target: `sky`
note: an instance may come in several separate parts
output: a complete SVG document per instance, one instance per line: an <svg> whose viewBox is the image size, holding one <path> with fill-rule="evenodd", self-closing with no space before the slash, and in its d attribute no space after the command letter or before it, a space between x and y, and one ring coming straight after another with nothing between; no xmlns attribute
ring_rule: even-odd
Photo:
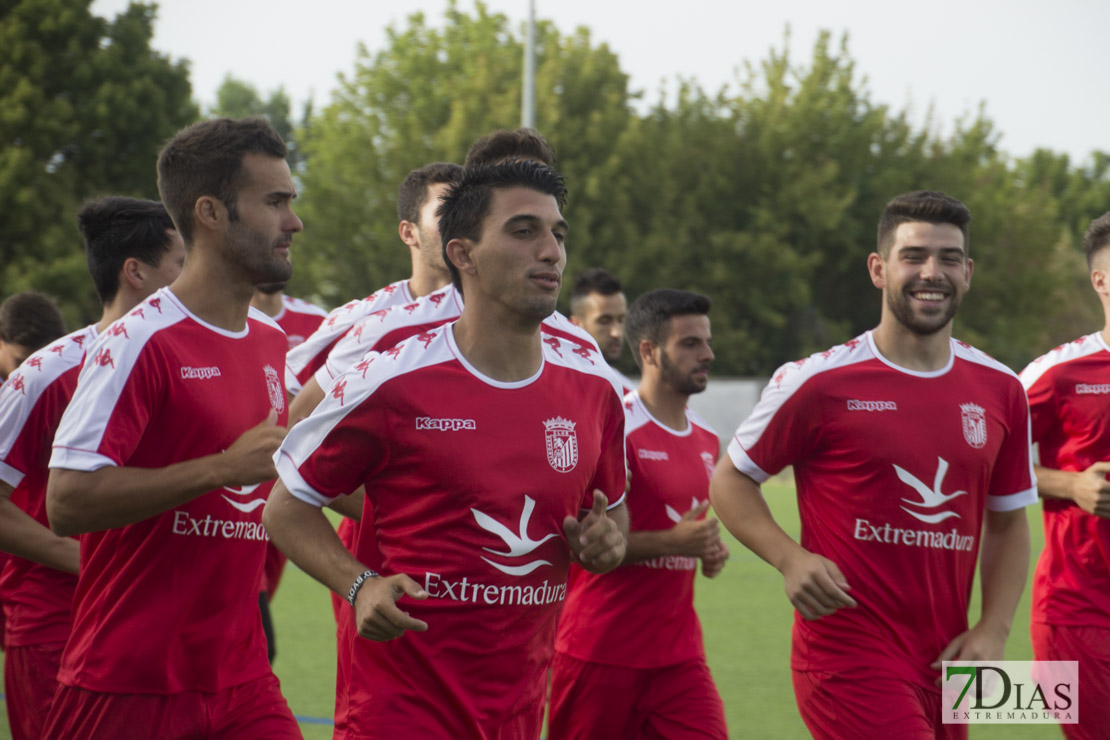
<svg viewBox="0 0 1110 740"><path fill-rule="evenodd" d="M1100 52L1110 23L1110 1L1091 0L932 0L914 3L885 0L780 0L776 2L741 0L533 0L538 18L552 20L564 35L586 25L596 43L606 42L631 78L631 87L653 103L662 82L691 77L710 92L735 81L744 61L756 64L781 47L789 27L788 49L794 62L807 63L819 31L848 35L849 53L873 100L909 112L916 125L923 125L931 108L933 124L942 135L981 105L1001 136L999 148L1014 156L1025 156L1040 147L1070 154L1073 164L1083 164L1093 150L1110 151L1110 82ZM326 106L339 73L353 72L359 41L373 53L385 46L385 28L403 25L409 13L423 12L431 25L441 25L448 0L313 0L161 0L153 44L162 53L190 60L194 96L207 107L227 73L254 85L264 94L282 85L293 99L296 116L307 99ZM521 25L527 17L529 0L488 0L486 6ZM93 0L92 12L109 18L125 8L128 0ZM457 0L461 11L473 11L473 0Z"/></svg>

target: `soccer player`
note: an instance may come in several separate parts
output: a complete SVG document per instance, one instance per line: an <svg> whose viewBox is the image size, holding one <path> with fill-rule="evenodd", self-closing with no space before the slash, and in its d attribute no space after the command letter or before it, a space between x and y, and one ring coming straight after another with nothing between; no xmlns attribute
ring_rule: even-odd
<svg viewBox="0 0 1110 740"><path fill-rule="evenodd" d="M570 321L590 334L601 349L607 362L612 363L618 360L622 350L627 310L627 302L618 279L606 270L599 268L588 268L579 274L575 281L570 300ZM636 385L613 367L613 372L620 382L625 393L631 392Z"/></svg>
<svg viewBox="0 0 1110 740"><path fill-rule="evenodd" d="M1029 411L1021 384L1012 372L978 350L951 338L952 320L971 282L973 264L968 255L969 210L957 200L937 192L917 191L892 198L879 220L877 252L868 256L869 276L883 297L879 327L845 343L778 369L749 418L740 425L713 477L710 496L718 517L739 540L782 573L788 598L796 609L791 665L797 702L807 727L818 738L966 736L966 725L942 725L939 682L943 660L1000 660L1027 573L1029 535L1024 508L1036 500L1029 446ZM788 465L793 465L801 524L800 545L776 525L762 497L759 484ZM981 549L982 612L979 621L968 630L967 613L976 560Z"/></svg>
<svg viewBox="0 0 1110 740"><path fill-rule="evenodd" d="M706 519L709 483L720 448L717 434L686 405L690 395L705 391L712 354L708 297L685 291L664 289L649 292L632 303L627 320L628 340L643 375L638 389L625 397L625 440L630 482L628 494L630 524L627 551L622 567L600 576L574 569L558 629L553 665L549 733L550 739L727 738L723 706L706 663L701 627L693 603L694 575L700 558L704 574L712 578L723 568L728 552L720 538L716 519Z"/></svg>
<svg viewBox="0 0 1110 740"><path fill-rule="evenodd" d="M54 301L44 294L33 291L12 294L0 304L0 384L4 383L20 364L34 352L66 333L64 320Z"/></svg>
<svg viewBox="0 0 1110 740"><path fill-rule="evenodd" d="M469 147L464 162L464 168L477 167L517 159L535 162L554 168L556 160L556 153L548 141L535 129L523 127L513 130L497 130L478 139Z"/></svg>
<svg viewBox="0 0 1110 740"><path fill-rule="evenodd" d="M1036 660L1077 661L1084 700L1079 724L1060 725L1068 738L1102 738L1110 724L1110 501L1110 440L1106 428L1110 417L1110 281L1110 212L1091 222L1083 240L1093 287L1100 300L1106 322L1103 329L1056 348L1029 365L1020 376L1028 394L1032 421L1032 439L1039 451L1039 464L1035 469L1039 491L1042 497L1045 544L1035 568L1032 589L1031 638Z"/></svg>
<svg viewBox="0 0 1110 740"><path fill-rule="evenodd" d="M450 277L442 260L436 212L441 197L449 186L458 180L463 168L455 164L438 162L426 165L410 172L399 187L397 204L399 236L410 252L413 273L410 278L392 283L376 291L366 298L351 301L333 310L303 344L291 350L287 359L286 381L291 394L298 395L303 386L324 363L330 351L359 320L375 312L411 303L416 299L437 291L450 283ZM292 420L299 418L294 408ZM306 413L317 405L312 402Z"/></svg>
<svg viewBox="0 0 1110 740"><path fill-rule="evenodd" d="M189 254L180 277L111 326L90 348L76 391L55 435L46 509L52 530L61 535L84 533L71 634L62 656L58 690L47 721L46 737L150 737L300 738L300 733L268 663L257 598L267 538L260 513L275 472L272 456L284 435L285 395L281 377L287 339L274 322L249 306L255 285L289 279L291 240L303 227L290 205L295 193L283 141L264 118L206 120L182 130L165 145L158 159L158 189Z"/></svg>
<svg viewBox="0 0 1110 740"><path fill-rule="evenodd" d="M113 322L177 276L185 259L184 247L165 208L158 202L111 196L86 204L76 217L85 242L87 262L104 309L100 321L72 333L33 354L0 393L0 548L13 554L0 576L0 590L7 622L5 673L5 697L13 739L42 737L43 723L56 689L60 655L70 631L70 616L79 560L78 540L50 532L44 507L50 448L59 420L72 395L86 347Z"/></svg>
<svg viewBox="0 0 1110 740"><path fill-rule="evenodd" d="M344 393L330 393L312 415L294 427L276 458L280 477L263 518L276 543L304 570L350 600L360 637L354 641L349 686L348 738L430 737L537 738L541 729L547 667L571 557L597 573L616 567L625 551L623 416L619 394L597 352L546 340L540 324L554 311L565 262L562 177L543 165L519 162L467 170L441 204L440 229L453 280L467 300L457 322L416 335L383 354L373 354L339 379ZM345 550L318 507L363 485L375 516L362 519L355 557Z"/></svg>

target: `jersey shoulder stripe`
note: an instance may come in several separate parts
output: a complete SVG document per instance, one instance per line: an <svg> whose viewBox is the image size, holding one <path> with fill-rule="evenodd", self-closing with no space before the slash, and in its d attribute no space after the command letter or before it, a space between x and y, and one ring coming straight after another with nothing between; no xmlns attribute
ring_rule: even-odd
<svg viewBox="0 0 1110 740"><path fill-rule="evenodd" d="M546 323L540 327L545 361L582 373L603 379L613 390L617 401L621 401L623 395L622 388L595 344L585 345L573 339L551 333Z"/></svg>
<svg viewBox="0 0 1110 740"><path fill-rule="evenodd" d="M1015 379L1018 377L1014 371L981 350L959 340L951 339L952 350L956 358L984 367Z"/></svg>
<svg viewBox="0 0 1110 740"><path fill-rule="evenodd" d="M1092 356L1108 349L1099 332L1095 332L1059 346L1035 359L1021 371L1019 377L1024 388L1028 390L1043 376L1054 369L1070 362Z"/></svg>
<svg viewBox="0 0 1110 740"><path fill-rule="evenodd" d="M327 311L321 307L302 299L285 295L283 298L283 305L286 310L293 313L324 317L328 315Z"/></svg>

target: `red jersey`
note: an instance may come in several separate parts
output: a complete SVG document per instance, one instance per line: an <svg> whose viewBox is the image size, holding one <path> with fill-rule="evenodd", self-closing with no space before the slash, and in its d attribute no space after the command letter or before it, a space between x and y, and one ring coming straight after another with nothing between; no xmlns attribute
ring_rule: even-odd
<svg viewBox="0 0 1110 740"><path fill-rule="evenodd" d="M928 667L952 639L967 628L967 613L985 508L1004 512L1034 503L1037 498L1030 456L1028 406L1020 382L1009 369L968 345L951 339L949 363L937 372L917 372L898 367L880 355L869 332L844 344L781 367L775 374L749 418L739 428L727 451L737 469L759 482L793 464L804 548L832 560L843 572L859 605L810 622L795 614L792 665L797 670L835 671L865 662L935 691L936 673Z"/></svg>
<svg viewBox="0 0 1110 740"><path fill-rule="evenodd" d="M258 586L268 537L261 523L261 510L272 483L213 490L175 508L134 524L82 536L80 573L74 602L73 631L62 657L59 683L99 692L165 694L187 691L215 692L270 674L258 605ZM285 336L267 316L252 308L245 329L234 333L207 324L187 310L170 290L164 287L114 324L90 348L78 385L55 438L50 467L89 471L112 465L139 468L159 468L223 451L275 409L281 425L288 419L281 370L286 344Z"/></svg>
<svg viewBox="0 0 1110 740"><path fill-rule="evenodd" d="M1110 459L1110 352L1100 333L1093 333L1061 346L1032 362L1020 375L1029 397L1032 422L1032 439L1039 447L1040 464L1063 471L1083 471L1093 463ZM1110 521L1085 512L1071 501L1046 497L1042 502L1045 543L1034 572L1032 595L1032 622L1058 626L1082 626L1110 629Z"/></svg>
<svg viewBox="0 0 1110 740"><path fill-rule="evenodd" d="M463 304L462 296L452 284L440 290L411 302L371 313L354 325L335 345L315 376L320 388L327 389L335 378L357 363L369 351L381 352L422 331L429 330L455 320L461 315ZM575 351L583 357L591 357L599 351L591 336L560 313L555 312L543 321L543 331L552 336L544 341L570 340L579 346Z"/></svg>
<svg viewBox="0 0 1110 740"><path fill-rule="evenodd" d="M599 353L584 358L560 338L543 335L543 364L534 377L510 384L491 380L469 365L455 344L451 325L418 334L383 354L370 354L335 382L316 412L293 428L275 459L283 482L295 497L319 506L364 484L375 516L360 523L356 557L382 574L407 573L431 594L427 601L404 600L401 608L429 624L428 630L383 643L356 638L352 653L349 726L358 737L495 737L502 722L529 715L538 731L545 693L545 674L552 652L556 614L565 596L569 554L562 528L562 519L592 505L592 490L600 489L617 505L625 487L622 404Z"/></svg>
<svg viewBox="0 0 1110 740"><path fill-rule="evenodd" d="M394 305L412 302L407 279L386 286L366 298L353 300L331 311L305 341L290 350L286 360L285 377L287 387L290 393L296 395L304 384L323 364L332 348L359 320L375 311L389 308Z"/></svg>
<svg viewBox="0 0 1110 740"><path fill-rule="evenodd" d="M63 412L72 396L86 348L97 338L95 324L60 338L31 355L0 390L0 479L14 488L10 500L42 525L48 527L45 505L50 447ZM11 556L0 572L0 599L3 603L7 625L5 647L64 643L69 636L71 625L70 615L77 576L17 557Z"/></svg>
<svg viewBox="0 0 1110 740"><path fill-rule="evenodd" d="M287 335L288 345L288 351L304 343L307 338L315 332L328 314L324 309L301 299L283 295L282 308L280 313L272 318Z"/></svg>
<svg viewBox="0 0 1110 740"><path fill-rule="evenodd" d="M697 557L666 556L624 566L603 575L592 574L575 565L565 607L560 618L555 650L580 660L632 668L657 668L705 656L701 628L693 603ZM696 414L687 408L687 428L679 432L655 420L644 406L636 391L625 397L625 445L630 477L628 500L631 531L658 531L672 528L684 514L707 500L710 478L720 449L717 434Z"/></svg>

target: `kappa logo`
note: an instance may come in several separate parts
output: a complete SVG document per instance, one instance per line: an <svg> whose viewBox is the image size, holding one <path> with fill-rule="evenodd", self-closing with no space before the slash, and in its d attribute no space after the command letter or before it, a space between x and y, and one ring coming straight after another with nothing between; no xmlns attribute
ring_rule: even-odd
<svg viewBox="0 0 1110 740"><path fill-rule="evenodd" d="M29 368L33 368L40 372L42 367L42 358L39 356L33 356L25 363Z"/></svg>
<svg viewBox="0 0 1110 740"><path fill-rule="evenodd" d="M101 347L93 358L93 364L101 366L101 367L110 366L114 369L114 361L107 347Z"/></svg>
<svg viewBox="0 0 1110 740"><path fill-rule="evenodd" d="M162 312L160 307L161 303L161 298L153 298L148 301L149 305L157 310L160 315Z"/></svg>
<svg viewBox="0 0 1110 740"><path fill-rule="evenodd" d="M22 374L18 373L9 376L9 383L4 386L11 385L13 391L19 391L22 395L26 395L25 386Z"/></svg>
<svg viewBox="0 0 1110 740"><path fill-rule="evenodd" d="M78 335L80 336L75 336L70 339L78 345L78 346L83 348L83 344L86 338L82 335Z"/></svg>
<svg viewBox="0 0 1110 740"><path fill-rule="evenodd" d="M1075 393L1079 395L1101 395L1110 393L1110 384L1092 384L1080 383L1075 385Z"/></svg>
<svg viewBox="0 0 1110 740"><path fill-rule="evenodd" d="M437 336L436 332L422 332L416 336L416 339L424 344L424 348L428 349L432 340Z"/></svg>
<svg viewBox="0 0 1110 740"><path fill-rule="evenodd" d="M389 312L389 309L382 309L380 310L370 313L367 317L368 320L370 317L377 317L380 323L384 323L385 318Z"/></svg>
<svg viewBox="0 0 1110 740"><path fill-rule="evenodd" d="M180 370L181 379L189 380L193 379L198 380L207 380L212 378L221 376L221 372L219 366L201 367L196 367L182 366Z"/></svg>
<svg viewBox="0 0 1110 740"><path fill-rule="evenodd" d="M974 403L967 403L960 406L962 418L962 429L965 440L972 448L981 449L987 444L987 428L984 408Z"/></svg>
<svg viewBox="0 0 1110 740"><path fill-rule="evenodd" d="M582 346L578 346L574 348L573 352L581 357L586 360L590 362L591 366L595 364L594 360L591 357L592 352L589 348Z"/></svg>
<svg viewBox="0 0 1110 740"><path fill-rule="evenodd" d="M60 356L63 354L65 348L64 344L58 344L50 347L48 351L53 352Z"/></svg>
<svg viewBox="0 0 1110 740"><path fill-rule="evenodd" d="M893 411L897 411L897 404L893 401L879 401L847 399L847 409L850 411L866 411L870 412Z"/></svg>
<svg viewBox="0 0 1110 740"><path fill-rule="evenodd" d="M263 370L270 403L273 409L279 414L285 409L285 390L283 386L282 381L276 369L270 365L266 365Z"/></svg>
<svg viewBox="0 0 1110 740"><path fill-rule="evenodd" d="M445 298L445 293L437 293L429 296L428 299L431 302L438 308L440 304Z"/></svg>
<svg viewBox="0 0 1110 740"><path fill-rule="evenodd" d="M655 461L665 461L669 460L669 454L665 451L659 451L643 449L642 448L637 450L637 455L639 459Z"/></svg>
<svg viewBox="0 0 1110 740"><path fill-rule="evenodd" d="M472 419L442 418L422 417L416 417L415 424L417 430L449 431L472 430L476 430L476 421Z"/></svg>
<svg viewBox="0 0 1110 740"><path fill-rule="evenodd" d="M563 356L560 350L561 343L557 338L549 337L543 340L546 343L557 353L561 359Z"/></svg>
<svg viewBox="0 0 1110 740"><path fill-rule="evenodd" d="M403 309L411 315L421 304L415 302L404 306Z"/></svg>
<svg viewBox="0 0 1110 740"><path fill-rule="evenodd" d="M364 324L360 323L355 326L352 332L355 339L357 343L361 344L361 340L364 330Z"/></svg>
<svg viewBox="0 0 1110 740"><path fill-rule="evenodd" d="M117 322L112 324L108 332L109 335L114 336L122 336L129 340L129 336L127 332L125 322Z"/></svg>
<svg viewBox="0 0 1110 740"><path fill-rule="evenodd" d="M524 503L519 524L519 532L514 532L496 519L474 508L470 509L479 527L499 537L508 549L504 552L483 546L484 551L507 558L520 559L530 555L543 543L557 536L557 533L550 533L538 540L533 540L528 533L529 522L535 507L535 500L524 494ZM507 565L499 563L482 556L481 559L498 570L509 575L518 576L527 575L543 565L553 565L549 560L538 559L518 565Z"/></svg>
<svg viewBox="0 0 1110 740"><path fill-rule="evenodd" d="M915 476L897 465L893 466L899 480L912 488L920 497L920 501L903 498L904 502L918 508L927 509L935 509L946 504L956 498L967 493L964 489L950 494L944 494L941 488L950 463L938 456L938 465L934 478L934 482L931 489ZM938 523L952 517L961 518L956 511L941 511L929 514L919 512L903 506L901 508L912 516L921 521L932 524Z"/></svg>
<svg viewBox="0 0 1110 740"><path fill-rule="evenodd" d="M574 469L578 461L578 444L575 429L577 423L561 417L556 417L544 421L546 450L549 463L557 472L566 473Z"/></svg>
<svg viewBox="0 0 1110 740"><path fill-rule="evenodd" d="M334 383L330 390L330 394L339 401L341 406L345 403L345 389L347 382L346 380L341 378Z"/></svg>
<svg viewBox="0 0 1110 740"><path fill-rule="evenodd" d="M140 306L133 310L129 315L134 316L138 316L140 319L145 320L145 314L143 308Z"/></svg>
<svg viewBox="0 0 1110 740"><path fill-rule="evenodd" d="M244 513L251 513L266 503L266 498L257 498L240 502L221 493L221 497L237 510ZM254 493L258 488L259 484L239 487L225 486L223 490L237 497L247 497Z"/></svg>
<svg viewBox="0 0 1110 740"><path fill-rule="evenodd" d="M370 356L365 356L360 362L355 365L355 370L361 371L361 377L365 379L368 369L378 355L375 353L370 353Z"/></svg>

